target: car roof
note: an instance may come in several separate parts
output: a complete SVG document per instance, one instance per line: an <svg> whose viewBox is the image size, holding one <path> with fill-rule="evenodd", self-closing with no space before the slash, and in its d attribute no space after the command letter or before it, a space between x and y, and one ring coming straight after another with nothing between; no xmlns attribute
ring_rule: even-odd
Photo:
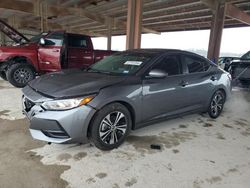
<svg viewBox="0 0 250 188"><path fill-rule="evenodd" d="M172 52L176 52L174 51L179 52L183 52L182 50L174 49L162 49L158 48L160 49L156 48L150 48L146 49L137 49L127 50L127 52L133 52L144 53L142 52L149 53L161 53Z"/></svg>
<svg viewBox="0 0 250 188"><path fill-rule="evenodd" d="M175 49L169 49L153 48L150 48L146 49L135 49L127 50L119 53L135 53L142 54L144 53L149 55L156 56L164 54L168 52L175 52L184 54L188 54L189 55L198 57L203 59L210 63L210 64L215 65L214 63L205 57L200 55L193 52L183 50Z"/></svg>
<svg viewBox="0 0 250 188"><path fill-rule="evenodd" d="M168 52L175 52L179 53L192 55L195 56L208 60L207 58L195 53L188 51L176 49L162 49L158 48L160 49L150 48L152 49L148 48L150 49L137 49L127 50L123 52L132 53L140 53L144 54L143 53L147 54L158 55L164 54Z"/></svg>

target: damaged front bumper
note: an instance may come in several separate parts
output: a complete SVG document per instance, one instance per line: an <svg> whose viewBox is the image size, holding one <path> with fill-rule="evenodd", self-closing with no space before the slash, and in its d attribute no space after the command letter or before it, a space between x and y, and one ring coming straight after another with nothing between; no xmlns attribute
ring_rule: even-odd
<svg viewBox="0 0 250 188"><path fill-rule="evenodd" d="M41 104L44 102L53 99L47 98L36 92L29 87L25 87L23 90L24 95L23 98L23 112L27 117L30 121L30 132L33 138L44 141L48 142L59 143L84 143L88 141L87 134L89 124L95 112L93 108L85 105L80 107L69 110L61 111L48 111L41 107Z"/></svg>

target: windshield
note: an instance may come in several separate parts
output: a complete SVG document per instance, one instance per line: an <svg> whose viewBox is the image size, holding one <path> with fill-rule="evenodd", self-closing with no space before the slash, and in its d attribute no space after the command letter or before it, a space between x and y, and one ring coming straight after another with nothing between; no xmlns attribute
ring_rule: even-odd
<svg viewBox="0 0 250 188"><path fill-rule="evenodd" d="M145 62L152 58L152 54L138 53L118 53L118 54L107 57L99 61L95 64L91 66L88 70L89 71L105 73L114 74L125 74L123 75L131 74L129 75L134 74L143 66Z"/></svg>
<svg viewBox="0 0 250 188"><path fill-rule="evenodd" d="M248 52L241 57L243 59L250 59L250 51Z"/></svg>
<svg viewBox="0 0 250 188"><path fill-rule="evenodd" d="M40 34L35 36L31 38L30 39L30 43L35 43L39 42L41 38L47 35L48 33L43 32L45 33L40 33Z"/></svg>

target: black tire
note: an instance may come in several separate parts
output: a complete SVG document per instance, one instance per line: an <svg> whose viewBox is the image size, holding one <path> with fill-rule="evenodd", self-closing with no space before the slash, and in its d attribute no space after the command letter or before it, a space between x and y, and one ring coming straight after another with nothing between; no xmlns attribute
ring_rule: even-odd
<svg viewBox="0 0 250 188"><path fill-rule="evenodd" d="M225 101L225 97L226 97L223 91L219 90L217 90L213 95L209 104L208 113L210 117L214 119L218 117L221 113L223 109Z"/></svg>
<svg viewBox="0 0 250 188"><path fill-rule="evenodd" d="M24 63L17 63L10 66L7 71L7 78L10 83L14 86L20 88L25 87L29 81L33 80L35 77L35 72L32 66L28 64Z"/></svg>
<svg viewBox="0 0 250 188"><path fill-rule="evenodd" d="M3 80L7 81L7 77L5 71L0 71L0 76Z"/></svg>
<svg viewBox="0 0 250 188"><path fill-rule="evenodd" d="M90 136L92 141L96 147L102 150L111 150L120 146L124 141L127 136L130 132L132 124L131 115L128 109L123 105L119 103L113 103L104 107L99 111L98 111L93 120L91 126L90 132ZM120 117L118 122L116 123L115 124L116 117ZM108 120L109 118L110 122L109 124ZM120 116L118 115L120 112Z"/></svg>

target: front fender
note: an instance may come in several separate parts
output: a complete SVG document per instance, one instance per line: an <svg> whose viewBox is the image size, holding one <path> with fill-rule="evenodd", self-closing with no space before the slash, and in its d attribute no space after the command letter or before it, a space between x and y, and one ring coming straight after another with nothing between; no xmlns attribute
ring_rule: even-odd
<svg viewBox="0 0 250 188"><path fill-rule="evenodd" d="M137 85L119 86L102 89L96 97L89 104L89 105L98 110L102 108L108 104L115 102L118 102L123 103L128 105L132 108L135 118L135 123L139 122L141 121L142 95L142 86L138 84L139 85L135 84Z"/></svg>

